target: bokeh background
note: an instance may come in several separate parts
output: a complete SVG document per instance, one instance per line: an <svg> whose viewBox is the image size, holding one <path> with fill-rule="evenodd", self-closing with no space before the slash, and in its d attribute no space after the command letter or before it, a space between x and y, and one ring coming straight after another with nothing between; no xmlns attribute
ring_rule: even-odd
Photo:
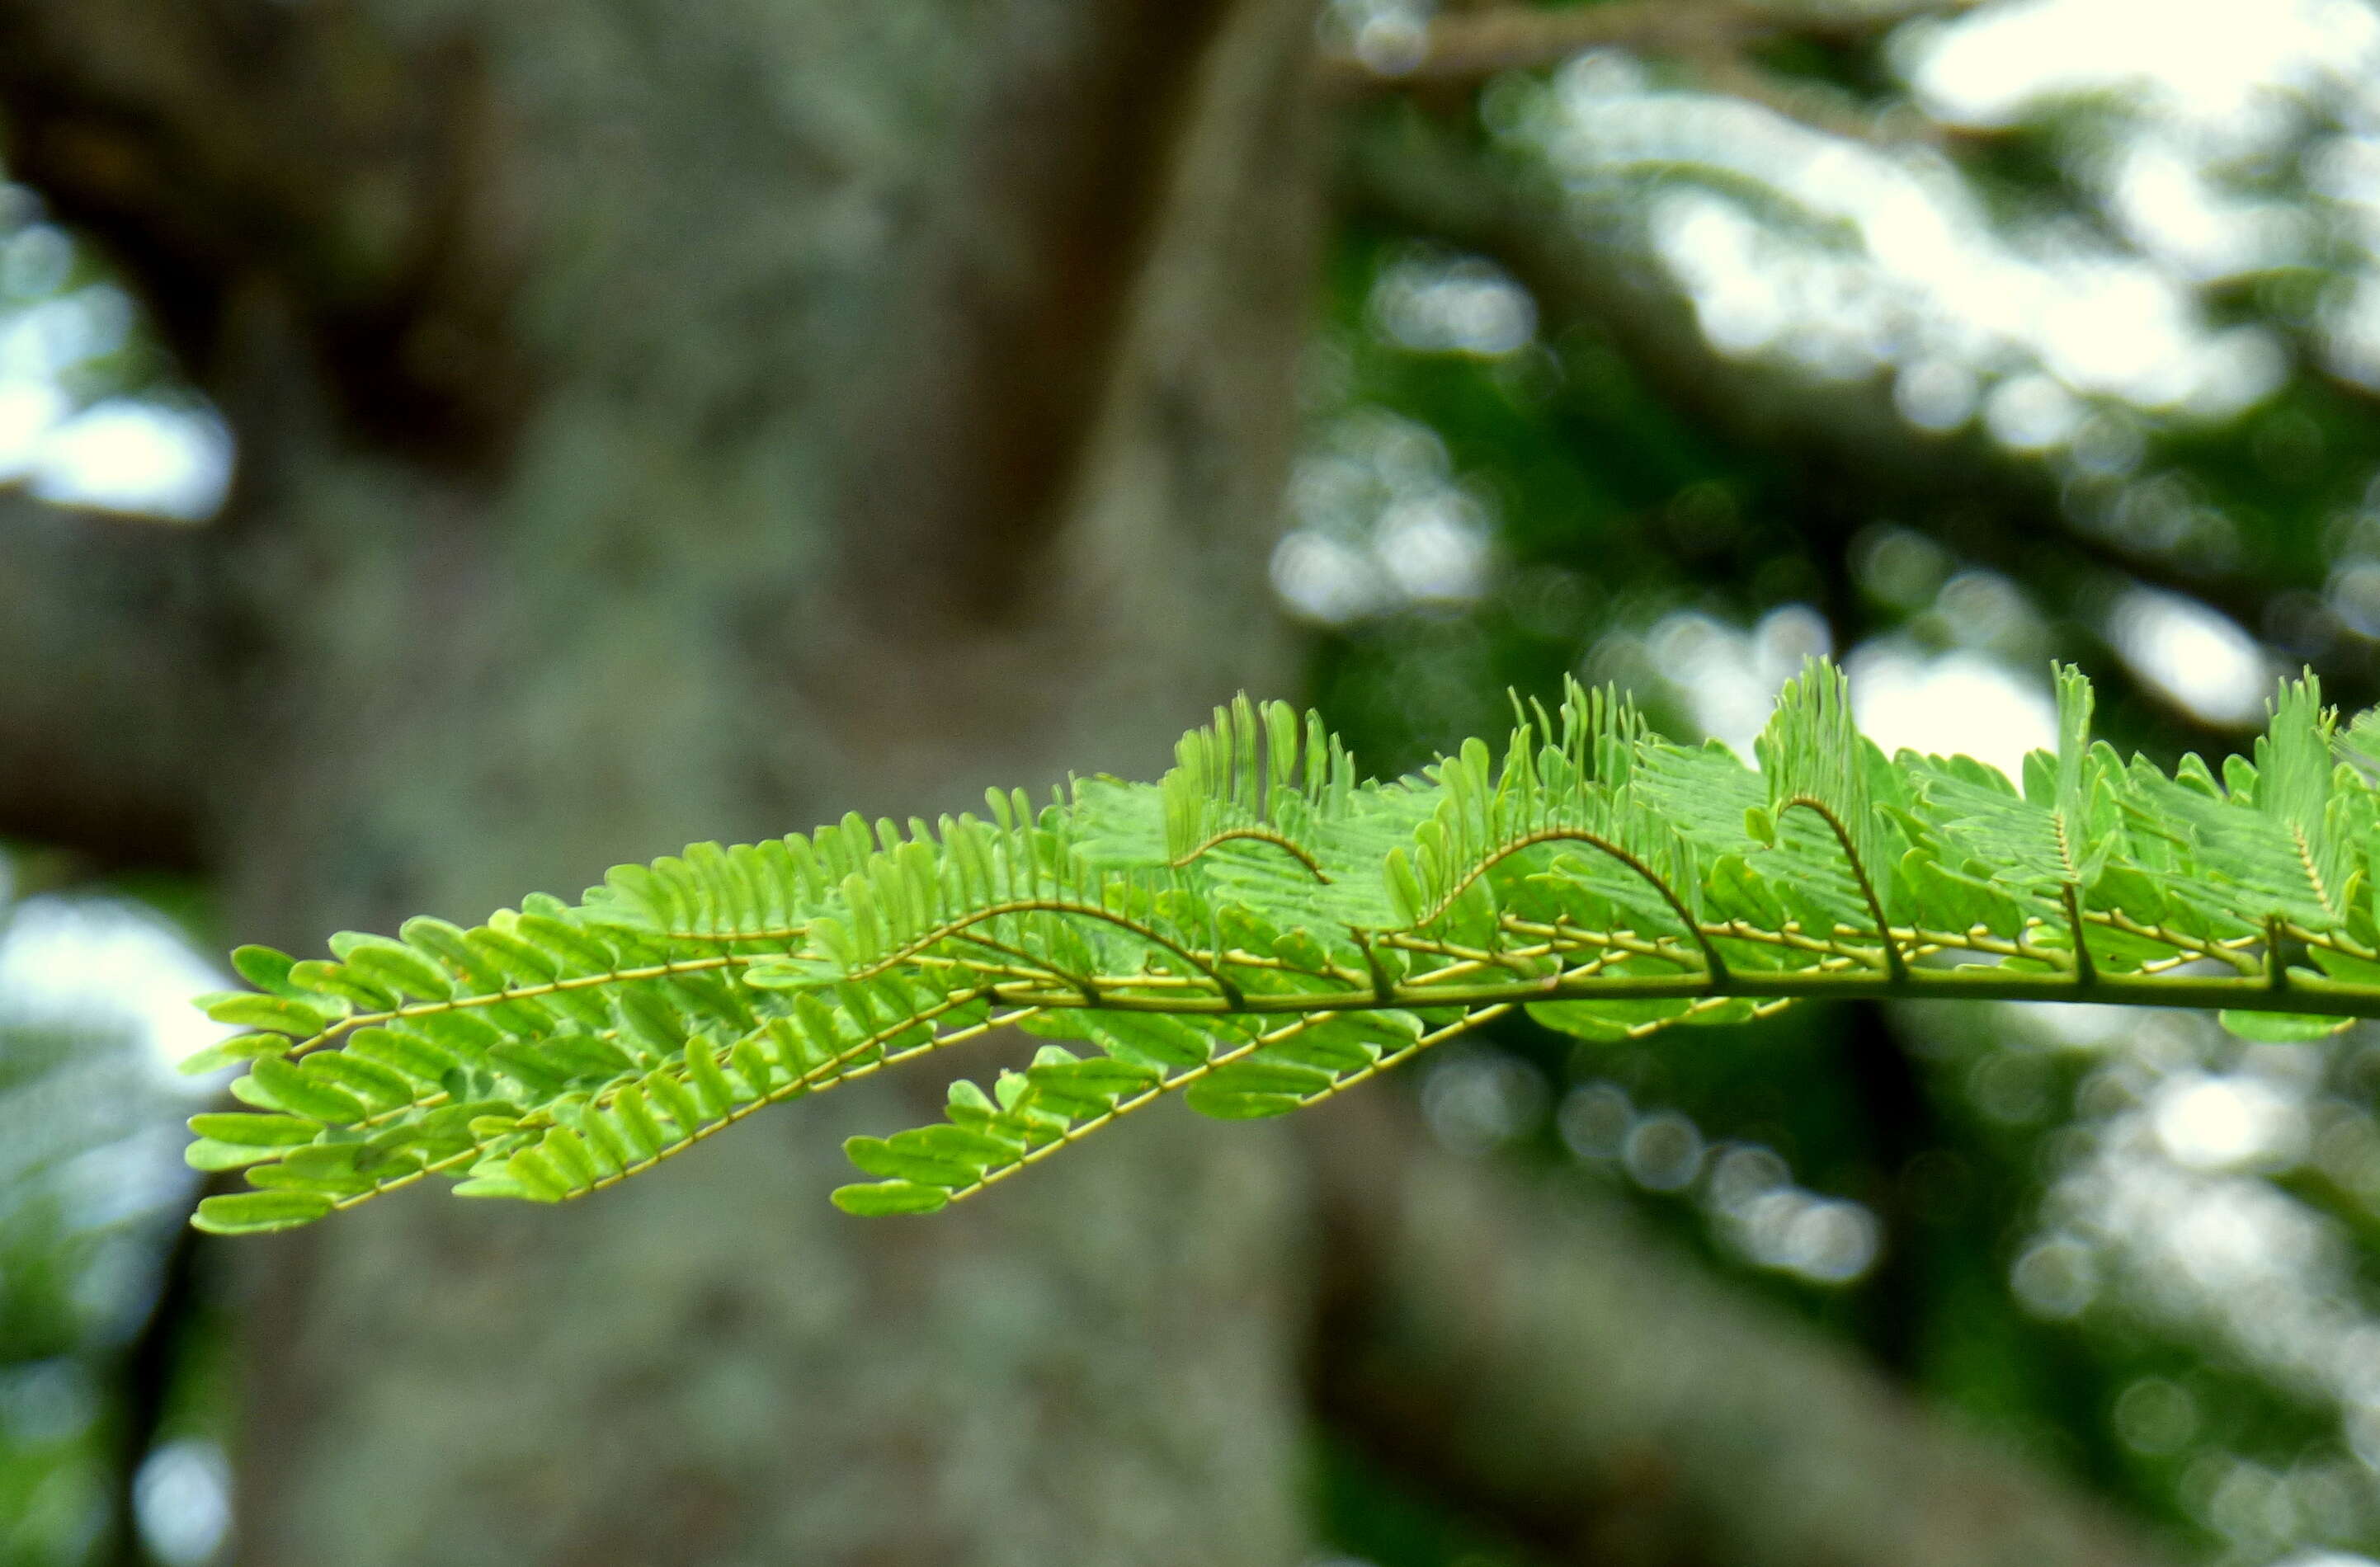
<svg viewBox="0 0 2380 1567"><path fill-rule="evenodd" d="M525 1318L572 1265L413 1205L334 1254L192 1242L179 1121L222 1090L171 1068L213 1036L185 998L225 984L215 952L584 884L609 860L1162 755L1155 741L1237 684L1315 703L1377 774L1409 771L1572 674L1631 690L1670 735L1748 743L1805 656L1841 660L1877 742L2015 764L2053 739L2052 659L2094 675L2107 735L2161 759L2244 748L2277 676L2310 665L2350 710L2380 700L2380 9L2360 0L1675 1L1552 7L1395 0L1190 6L1167 28L1089 2L674 14L667 6L307 4L1 1L0 525L0 1564L482 1559L401 1518L442 1471L486 1477L489 1423L417 1379L340 1396L451 1293ZM1232 1283L1196 1309L1247 1319L1221 1344L1136 1304L1079 1309L1048 1280L957 1295L917 1334L1102 1335L1179 1373L1147 1384L1096 1363L1013 1385L996 1350L873 1396L936 1434L835 1443L845 1385L783 1344L916 1355L856 1285L786 1284L800 1332L727 1315L741 1389L667 1418L755 1432L728 1456L583 1458L653 1476L679 1542L588 1555L602 1512L568 1483L496 1464L459 1514L540 1520L492 1559L975 1562L1076 1538L1071 1560L1513 1567L1568 1561L1985 1561L2014 1513L2074 1508L2104 1535L2002 1559L2349 1565L2380 1558L2380 1032L2258 1046L2179 1014L1808 1006L1760 1025L1597 1047L1512 1026L1410 1071L1355 1203L1401 1166L1553 1203L1585 1227L1512 1237L1660 1278L1572 1354L1558 1330L1416 1354L1366 1306L1378 1253L1291 1137L1222 1125L1151 1135L1255 1174L1187 1186L1269 1237L1195 1223L1173 1276ZM555 1465L578 1466L606 1400L664 1447L642 1392L557 1393L587 1344L695 1382L718 1367L618 1304L530 1350ZM1580 1376L1609 1363L1803 1366L1858 1411L1694 1439L1690 1371L1647 1389ZM1880 1432L1972 1457L1988 1507L1921 1544L1862 1487ZM1432 1379L1531 1379L1581 1402L1585 1436L1531 1404L1511 1452L1462 1436ZM1756 1494L1780 1444L1822 1479L1832 1524L1792 1524ZM658 1209L569 1235L679 1277ZM1084 1176L1179 1238L1169 1165ZM1670 1286L1730 1311L1724 1347L1653 1318ZM1118 1439L1163 1456L1071 1488L1036 1478ZM902 1465L936 1529L892 1528L865 1473ZM950 1412L1021 1386L1035 1418L979 1433ZM948 1266L1014 1266L1042 1221L1023 1217ZM1087 1225L1068 1267L1131 1269L1144 1255ZM482 1376L441 1317L410 1366ZM808 1244L742 1207L728 1252ZM831 1148L841 1129L794 1109L777 1146ZM985 1442L1014 1454L953 1492ZM298 1452L372 1451L355 1473Z"/></svg>

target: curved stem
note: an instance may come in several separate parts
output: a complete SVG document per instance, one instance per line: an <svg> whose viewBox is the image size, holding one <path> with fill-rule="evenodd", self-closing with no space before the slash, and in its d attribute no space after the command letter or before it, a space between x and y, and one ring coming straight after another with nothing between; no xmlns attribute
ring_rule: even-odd
<svg viewBox="0 0 2380 1567"><path fill-rule="evenodd" d="M966 1042L1022 1021L1035 1009L1022 1009L935 1037L917 1046L854 1065L855 1059L924 1019L914 1017L897 1027L880 1030L799 1075L790 1082L745 1103L732 1106L722 1116L688 1130L686 1136L642 1160L624 1164L620 1171L569 1191L562 1200L573 1200L613 1186L676 1155L764 1108L795 1097L817 1093L956 1044Z"/></svg>
<svg viewBox="0 0 2380 1567"><path fill-rule="evenodd" d="M2062 895L2070 919L2077 985L2087 988L2095 984L2097 978L2095 961L2088 949L2078 888L2070 881L2062 887Z"/></svg>
<svg viewBox="0 0 2380 1567"><path fill-rule="evenodd" d="M1353 932L1358 947L1363 955L1372 986L1374 998L1379 1005L1389 1005L1393 984L1367 932L1356 929Z"/></svg>
<svg viewBox="0 0 2380 1567"><path fill-rule="evenodd" d="M1111 924L1168 951L1205 975L1232 1010L1242 1010L1244 999L1237 986L1215 966L1152 929L1097 905L1059 900L1022 899L986 906L935 927L879 959L844 976L855 980L872 978L944 940L964 934L971 927L989 919L1014 914L1038 913L1066 915L1096 919Z"/></svg>
<svg viewBox="0 0 2380 1567"><path fill-rule="evenodd" d="M1006 1164L986 1170L975 1183L950 1190L947 1201L959 1202L1069 1146L1099 1129L1255 1052L1260 1048L1292 1037L1316 1021L1307 1017L1292 1026L1261 1035L1118 1102L1109 1110L1072 1126L1050 1141L1028 1149ZM1303 1109L1388 1071L1427 1048L1475 1027L1512 1010L1512 1002L1470 1011L1454 1021L1295 1101Z"/></svg>
<svg viewBox="0 0 2380 1567"><path fill-rule="evenodd" d="M1026 977L1038 978L1045 977L1073 986L1089 1002L1095 1003L1099 994L1096 983L1091 978L1060 966L1026 950L972 931L961 931L953 938L1017 959L1040 972Z"/></svg>
<svg viewBox="0 0 2380 1567"><path fill-rule="evenodd" d="M1730 973L1717 949L1676 892L1637 856L1613 842L1584 829L1554 828L1530 833L1509 843L1485 857L1461 879L1433 908L1415 923L1418 929L1441 917L1471 884L1501 861L1524 849L1550 842L1578 842L1595 847L1630 869L1659 893L1698 947L1712 982L1725 985Z"/></svg>
<svg viewBox="0 0 2380 1567"><path fill-rule="evenodd" d="M1220 844L1232 841L1251 841L1268 844L1290 855L1310 872L1318 883L1330 884L1332 879L1323 871L1318 858L1284 834L1266 828L1246 827L1231 829L1215 833L1180 856L1167 862L1170 868L1177 869L1185 868Z"/></svg>
<svg viewBox="0 0 2380 1567"><path fill-rule="evenodd" d="M1908 969L1870 876L1856 849L1846 826L1825 802L1808 795L1797 795L1784 803L1778 815L1798 807L1813 810L1833 831L1872 916L1882 946L1886 970L1894 981L1906 981Z"/></svg>
<svg viewBox="0 0 2380 1567"><path fill-rule="evenodd" d="M291 1058L337 1044L347 1035L364 1027L383 1025L395 1020L474 1009L608 985L716 970L759 962L763 954L730 954L714 957L675 960L507 987L494 991L428 1001L410 1002L393 1008L353 1014L334 1020L319 1033L295 1041L284 1054Z"/></svg>

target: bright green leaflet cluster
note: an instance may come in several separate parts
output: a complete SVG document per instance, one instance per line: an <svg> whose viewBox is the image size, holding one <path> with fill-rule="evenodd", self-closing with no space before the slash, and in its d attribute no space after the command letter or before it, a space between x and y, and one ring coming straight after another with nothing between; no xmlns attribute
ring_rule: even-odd
<svg viewBox="0 0 2380 1567"><path fill-rule="evenodd" d="M2379 1012L2377 717L2340 733L2311 677L2280 687L2267 736L2216 776L2193 755L2170 774L2091 740L2088 682L2059 670L2060 747L2028 758L2021 786L1969 758L1888 757L1855 732L1840 672L1815 662L1785 691L1751 768L1718 744L1689 749L1654 736L1625 700L1572 686L1559 714L1522 711L1500 763L1476 739L1414 778L1369 784L1316 717L1242 699L1184 739L1160 784L1082 779L1038 808L1023 794L988 796L989 816L869 824L856 815L815 833L618 868L576 906L539 895L472 929L415 918L397 936L336 935L329 962L243 947L232 961L258 990L204 999L210 1016L251 1029L188 1063L197 1073L246 1063L231 1091L251 1110L192 1117L194 1167L245 1170L253 1191L207 1198L195 1222L222 1233L291 1227L438 1173L464 1195L558 1202L624 1181L751 1113L1006 1027L1054 1040L988 1087L954 1082L941 1123L845 1144L868 1182L833 1194L853 1213L926 1212L968 1197L1167 1094L1223 1120L1276 1115L1317 1102L1518 1007L1548 1026L1598 1040L1751 1018L1808 996L2038 1000L2215 1008L2251 1038L2311 1039Z"/></svg>

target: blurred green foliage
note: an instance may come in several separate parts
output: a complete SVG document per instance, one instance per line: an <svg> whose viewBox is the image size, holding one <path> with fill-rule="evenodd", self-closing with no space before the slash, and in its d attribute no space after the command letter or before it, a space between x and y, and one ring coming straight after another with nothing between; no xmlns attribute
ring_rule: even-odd
<svg viewBox="0 0 2380 1567"><path fill-rule="evenodd" d="M1440 1133L1622 1190L1721 1270L1863 1347L1920 1392L2119 1500L2191 1553L2256 1562L2318 1547L2380 1554L2379 1444L2350 1364L2380 1303L2380 1174L2371 1141L2380 1052L2368 1026L2289 1057L2178 1022L2145 1043L2022 1017L1815 1007L1746 1028L1609 1048L1561 1039L1512 1020L1490 1037L1534 1081L1486 1136L1431 1103L1445 1079L1477 1074L1476 1054L1433 1063L1416 1086ZM1694 614L1752 638L1766 614L1804 605L1838 657L1896 641L1918 657L1966 647L2037 690L2052 657L2077 659L2101 684L2110 735L2159 758L2234 748L2240 732L2192 711L2127 656L2113 604L2141 584L2204 597L2265 647L2274 669L2311 662L2351 708L2380 698L2380 621L2362 620L2355 570L2380 541L2369 492L2380 466L2374 393L2325 362L2325 311L2366 254L2351 241L2198 290L2212 324L2252 327L2289 346L2286 378L2242 413L2209 421L2096 403L2121 451L1998 452L1973 435L1903 430L1890 464L1940 460L1947 480L1928 498L1706 416L1707 399L1677 397L1681 369L1632 358L1619 323L1545 289L1526 341L1490 351L1419 345L1383 326L1383 300L1417 267L1444 285L1479 269L1508 289L1529 257L1474 253L1366 211L1339 233L1308 390L1309 453L1330 454L1365 428L1435 447L1425 467L1472 502L1487 564L1473 593L1377 598L1359 613L1314 598L1316 698L1368 768L1394 772L1497 721L1506 684L1544 696L1566 673L1621 678L1673 734L1695 731L1695 691L1646 654L1663 617ZM2124 249L2096 174L2135 119L2120 95L1956 142L1958 174L1999 224L2072 222ZM1493 1523L1415 1502L1427 1489L1339 1432L1318 1463L1319 1502L1342 1549L1384 1565L1501 1560ZM1877 1225L1874 1258L1847 1281L1777 1265L1713 1187L1736 1151L1772 1153L1801 1192L1858 1203ZM2311 1141L2237 1161L2188 1154L2190 1093L2207 1085L2284 1099ZM1876 47L1787 43L1759 55L1773 78L1818 79L1863 110L1901 92ZM2239 177L2326 234L2337 217L2303 174L2341 111L2315 106L2297 141ZM1624 1136L1690 1124L1702 1148L1693 1181L1646 1180ZM1985 577L2022 623L1978 637L1945 591ZM1427 110L1439 141L1486 147L1468 103ZM1635 177L1645 204L1719 173L1670 165ZM1961 484L1978 447L2015 496L1980 503ZM2167 1252L2109 1233L2119 1215L2170 1232ZM1650 85L1692 91L1694 72L1654 62ZM1814 403L1845 395L1813 376Z"/></svg>

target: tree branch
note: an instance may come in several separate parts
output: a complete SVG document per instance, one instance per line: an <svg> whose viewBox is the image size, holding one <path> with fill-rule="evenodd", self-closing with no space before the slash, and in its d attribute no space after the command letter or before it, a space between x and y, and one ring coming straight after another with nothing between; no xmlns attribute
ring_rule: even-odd
<svg viewBox="0 0 2380 1567"><path fill-rule="evenodd" d="M1555 324L1584 324L1607 334L1660 396L1701 422L1755 449L1856 462L1867 476L1866 489L1904 496L1970 492L1996 509L2036 506L2054 499L2048 485L2001 456L1979 433L1946 438L1923 437L1908 429L1881 381L1820 386L1783 365L1722 357L1701 334L1691 301L1663 274L1630 213L1571 203L1553 180L1504 156L1468 148L1416 114L1391 111L1367 116L1350 135L1342 193L1356 216L1431 236L1494 258L1531 290Z"/></svg>
<svg viewBox="0 0 2380 1567"><path fill-rule="evenodd" d="M1803 492L1833 497L1865 518L1887 515L1936 536L1958 555L2034 582L2062 580L2082 587L2110 572L2201 600L2254 631L2262 619L2267 586L2240 576L2210 577L2176 559L2130 548L2071 523L2046 465L2008 457L1977 429L1947 437L1915 431L1900 414L1885 378L1822 384L1785 365L1722 356L1701 333L1692 304L1660 272L1633 216L1619 207L1572 202L1549 176L1470 145L1400 105L1383 105L1350 128L1341 196L1355 214L1390 228L1428 235L1494 259L1531 290L1552 328L1580 324L1607 337L1661 400L1729 441L1808 476ZM2319 672L2350 707L2380 698L2367 674L2350 663L2314 660ZM2203 723L2161 699L2157 703L2183 725L2203 730ZM2063 572L2044 571L2045 549L2065 557Z"/></svg>
<svg viewBox="0 0 2380 1567"><path fill-rule="evenodd" d="M251 372L257 322L285 318L298 325L348 426L395 448L457 465L484 466L503 450L521 413L528 374L506 326L518 262L509 250L517 224L501 188L502 128L494 123L479 58L452 25L397 30L354 4L284 5L273 0L0 0L0 120L9 168L135 277L162 334L191 376L224 402L226 379Z"/></svg>
<svg viewBox="0 0 2380 1567"><path fill-rule="evenodd" d="M1883 30L1913 15L1962 8L1975 0L1887 0L1879 5L1827 6L1769 3L1679 3L1675 0L1626 0L1619 4L1547 9L1523 5L1499 5L1440 15L1428 23L1411 56L1377 64L1343 51L1330 53L1320 61L1328 86L1345 92L1410 84L1475 81L1504 71L1548 67L1588 49L1611 46L1651 54L1736 54L1767 39L1787 34L1807 37L1859 37Z"/></svg>
<svg viewBox="0 0 2380 1567"><path fill-rule="evenodd" d="M215 541L206 530L47 506L13 489L0 489L0 831L84 851L108 862L190 867L199 863L199 822L220 723L224 661L215 643L209 555Z"/></svg>
<svg viewBox="0 0 2380 1567"><path fill-rule="evenodd" d="M1318 1337L1318 1391L1326 1413L1390 1464L1425 1474L1449 1495L1520 1524L1556 1561L1719 1561L1752 1567L1977 1567L2023 1561L2031 1567L2145 1567L2163 1559L2102 1506L1920 1409L1839 1346L1738 1296L1649 1234L1618 1203L1527 1183L1431 1148L1412 1117L1385 1094L1354 1096L1310 1117L1328 1221L1332 1303Z"/></svg>

